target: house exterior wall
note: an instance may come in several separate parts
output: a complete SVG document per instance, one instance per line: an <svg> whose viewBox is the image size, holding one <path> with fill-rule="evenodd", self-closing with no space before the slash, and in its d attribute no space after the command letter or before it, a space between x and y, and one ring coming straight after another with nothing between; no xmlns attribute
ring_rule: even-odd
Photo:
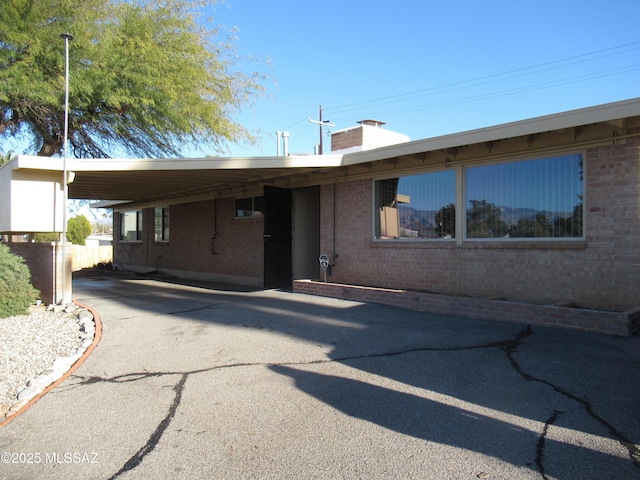
<svg viewBox="0 0 640 480"><path fill-rule="evenodd" d="M571 303L583 308L623 311L640 306L640 223L640 159L637 138L629 138L625 144L588 148L585 153L585 240L569 241L468 241L402 242L372 240L373 180L365 179L321 186L321 251L330 255L334 261L328 282L442 293L487 298L503 298L517 301L548 304Z"/></svg>
<svg viewBox="0 0 640 480"><path fill-rule="evenodd" d="M170 242L154 242L154 208L143 208L143 225L141 242L120 243L118 233L114 233L114 264L123 269L145 272L159 271L183 277L217 281L227 281L257 286L262 286L263 277L263 222L261 217L234 220L233 199L220 199L200 202L170 205ZM114 215L114 232L119 232L119 215Z"/></svg>
<svg viewBox="0 0 640 480"><path fill-rule="evenodd" d="M344 179L320 185L320 252L330 256L332 263L327 282L442 294L495 301L506 301L621 312L632 311L640 306L640 290L636 287L640 276L640 153L638 139L631 136L622 143L584 148L584 221L585 235L583 239L559 240L495 240L373 241L373 180L367 176L352 180ZM264 269L263 218L234 219L234 199L220 199L170 205L170 242L164 243L154 242L154 208L144 208L142 241L135 243L121 243L116 233L114 241L114 263L126 269L151 272L157 270L188 278L201 278L262 286ZM119 216L115 215L115 232L119 232ZM316 279L323 279L323 272L318 267Z"/></svg>

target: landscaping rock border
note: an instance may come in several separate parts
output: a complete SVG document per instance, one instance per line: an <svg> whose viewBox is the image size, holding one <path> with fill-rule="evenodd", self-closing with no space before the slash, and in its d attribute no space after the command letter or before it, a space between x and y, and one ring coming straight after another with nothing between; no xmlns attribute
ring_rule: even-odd
<svg viewBox="0 0 640 480"><path fill-rule="evenodd" d="M87 352L97 338L97 324L93 313L83 306L73 304L63 305L49 305L46 309L42 307L33 307L28 315L0 319L0 355L0 384L3 394L0 399L0 427L62 379Z"/></svg>

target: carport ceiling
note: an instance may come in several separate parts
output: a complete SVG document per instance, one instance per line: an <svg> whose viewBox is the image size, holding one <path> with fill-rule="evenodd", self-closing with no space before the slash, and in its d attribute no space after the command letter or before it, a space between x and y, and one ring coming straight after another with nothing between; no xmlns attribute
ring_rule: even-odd
<svg viewBox="0 0 640 480"><path fill-rule="evenodd" d="M125 200L134 202L149 201L211 193L222 195L259 189L264 185L283 186L300 185L332 167L339 167L341 156L276 157L263 159L183 159L171 160L163 159L130 161L109 159L103 160L68 160L67 169L76 175L69 185L69 198L112 201L120 201Z"/></svg>
<svg viewBox="0 0 640 480"><path fill-rule="evenodd" d="M312 169L303 169L293 172L289 169L269 169L260 171L233 170L163 171L141 171L119 172L102 171L90 172L76 172L75 179L69 186L69 198L79 199L126 200L136 201L188 195L206 192L217 192L249 187L253 184L271 184L282 183L291 176Z"/></svg>

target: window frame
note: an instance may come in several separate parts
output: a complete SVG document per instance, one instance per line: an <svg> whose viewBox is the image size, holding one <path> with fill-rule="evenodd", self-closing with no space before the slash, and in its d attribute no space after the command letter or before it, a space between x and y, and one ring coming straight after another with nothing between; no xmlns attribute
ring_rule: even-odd
<svg viewBox="0 0 640 480"><path fill-rule="evenodd" d="M120 227L119 238L120 243L142 243L143 227L143 210L139 209L134 210L130 210L124 211L119 212ZM125 217L130 214L135 214L136 228L136 239L129 239L124 229L126 224Z"/></svg>
<svg viewBox="0 0 640 480"><path fill-rule="evenodd" d="M256 195L248 197L240 197L234 198L233 205L234 210L233 215L234 220L260 219L264 218L264 195ZM237 202L244 200L251 200L251 210L242 210L245 211L250 211L252 215L238 215ZM262 210L258 209L261 205Z"/></svg>
<svg viewBox="0 0 640 480"><path fill-rule="evenodd" d="M498 161L466 162L461 166L463 182L461 194L461 201L464 208L461 208L460 227L462 231L462 241L467 242L502 242L507 243L530 242L584 242L586 238L585 211L586 185L586 152L583 150L572 150L568 151L558 151L547 153L518 156L512 156ZM467 232L467 222L468 204L467 191L468 169L472 168L502 165L515 164L532 161L552 159L558 157L565 157L574 155L580 155L582 159L582 210L581 214L582 218L582 235L569 237L556 237L552 236L546 237L542 236L538 237L468 237Z"/></svg>
<svg viewBox="0 0 640 480"><path fill-rule="evenodd" d="M448 242L455 242L459 247L464 243L479 243L483 242L500 243L506 245L525 242L564 242L583 243L586 239L587 233L586 216L587 170L585 150L559 150L537 154L515 155L499 159L477 160L467 160L456 163L451 163L445 166L441 165L432 168L410 169L378 175L372 178L371 191L371 207L372 217L371 237L373 242L381 245L402 243L425 244ZM468 169L487 166L515 164L522 162L549 159L568 156L580 155L582 160L581 199L582 236L565 237L467 237L467 224L468 202L467 181ZM409 237L388 239L376 237L376 217L377 213L376 182L388 179L442 172L455 169L455 238L413 238Z"/></svg>
<svg viewBox="0 0 640 480"><path fill-rule="evenodd" d="M457 168L453 169L449 167L433 168L417 171L408 171L393 175L377 176L372 180L372 240L383 244L392 242L401 243L406 243L415 242L419 243L426 242L455 242L459 233L457 227L458 204L456 196L459 173ZM412 237L378 238L377 233L377 226L379 225L377 200L376 196L377 188L377 182L395 179L399 179L403 177L418 176L450 172L453 170L454 174L454 187L455 191L453 196L456 209L455 235L452 237Z"/></svg>
<svg viewBox="0 0 640 480"><path fill-rule="evenodd" d="M154 207L154 243L170 243L170 206L164 206L162 207ZM158 220L160 218L160 231L158 228ZM160 217L157 216L160 211Z"/></svg>

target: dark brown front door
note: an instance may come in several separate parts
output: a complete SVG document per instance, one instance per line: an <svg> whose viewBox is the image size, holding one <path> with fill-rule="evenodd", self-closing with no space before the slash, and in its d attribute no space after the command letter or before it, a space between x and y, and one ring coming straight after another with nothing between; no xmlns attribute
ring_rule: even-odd
<svg viewBox="0 0 640 480"><path fill-rule="evenodd" d="M269 289L279 288L292 289L292 199L291 190L287 189L265 186L264 193L264 288Z"/></svg>

